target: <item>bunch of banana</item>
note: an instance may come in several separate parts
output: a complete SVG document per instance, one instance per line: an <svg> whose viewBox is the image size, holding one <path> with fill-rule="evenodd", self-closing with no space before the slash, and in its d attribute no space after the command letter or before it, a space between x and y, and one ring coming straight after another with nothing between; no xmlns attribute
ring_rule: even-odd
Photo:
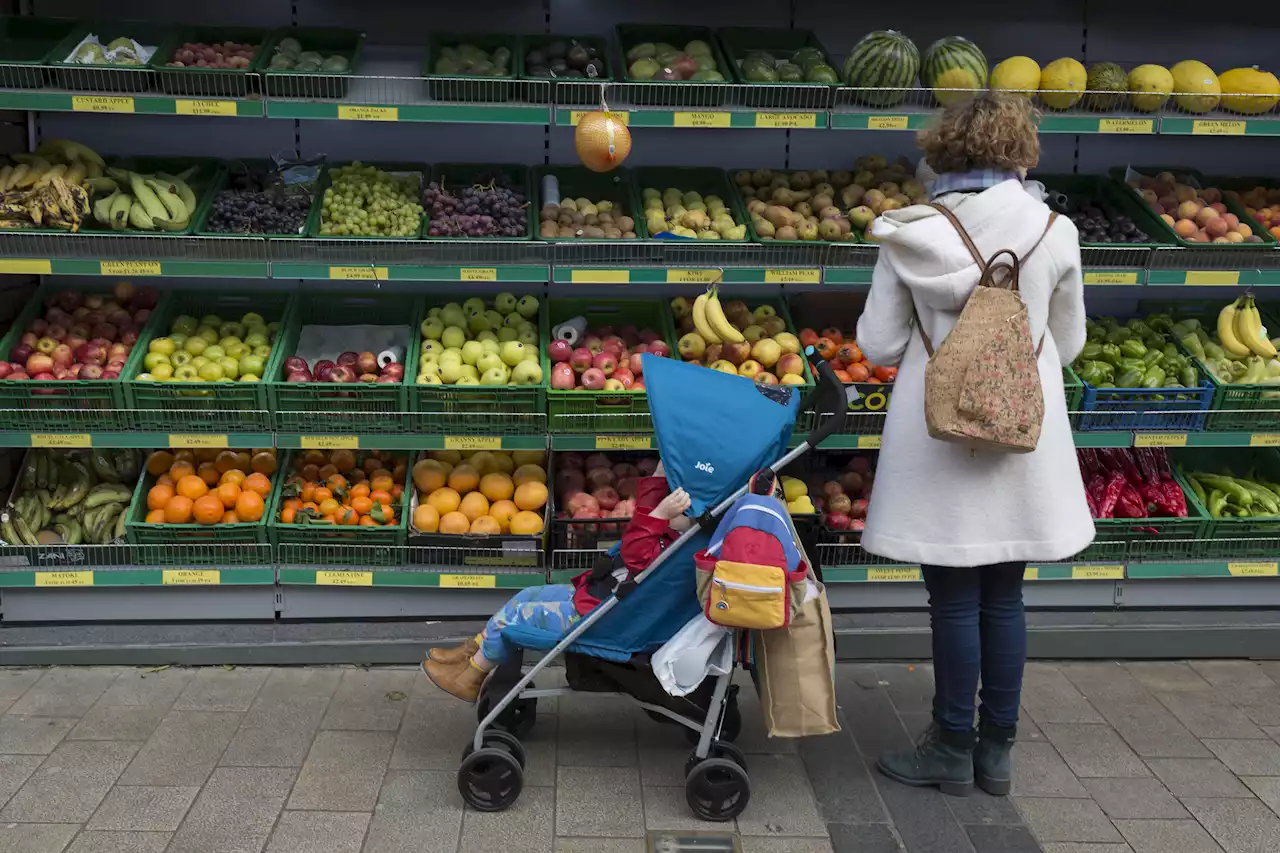
<svg viewBox="0 0 1280 853"><path fill-rule="evenodd" d="M133 489L119 481L122 476L136 477L141 465L141 455L134 450L79 452L61 452L32 449L24 461L17 488L10 504L0 516L0 533L9 545L107 544L123 536ZM101 471L109 476L100 478Z"/></svg>
<svg viewBox="0 0 1280 853"><path fill-rule="evenodd" d="M160 172L150 175L114 168L108 169L105 176L88 180L94 197L92 208L94 218L101 226L123 231L127 227L148 231L180 231L187 228L195 211L197 199L187 182L197 169L193 167L177 175Z"/></svg>
<svg viewBox="0 0 1280 853"><path fill-rule="evenodd" d="M1252 294L1245 294L1223 308L1219 315L1217 323L1219 339L1224 350L1232 357L1241 358L1256 355L1266 359L1277 356L1276 346L1268 339Z"/></svg>
<svg viewBox="0 0 1280 853"><path fill-rule="evenodd" d="M692 307L692 315L695 328L707 344L734 343L742 343L747 339L726 317L718 296L718 288L714 285L704 293L698 296Z"/></svg>
<svg viewBox="0 0 1280 853"><path fill-rule="evenodd" d="M88 147L69 140L54 139L43 142L34 154L11 154L13 163L0 167L0 228L21 228L44 227L77 231L84 217L89 214L90 197L87 182L102 175L106 163L97 153Z"/></svg>

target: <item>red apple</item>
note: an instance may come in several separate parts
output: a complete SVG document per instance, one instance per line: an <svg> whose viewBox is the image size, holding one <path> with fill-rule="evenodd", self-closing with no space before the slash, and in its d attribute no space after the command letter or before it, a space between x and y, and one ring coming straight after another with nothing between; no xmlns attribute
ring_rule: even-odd
<svg viewBox="0 0 1280 853"><path fill-rule="evenodd" d="M574 495L568 499L567 507L570 513L576 513L583 509L590 509L594 511L598 511L600 507L596 498L584 491Z"/></svg>
<svg viewBox="0 0 1280 853"><path fill-rule="evenodd" d="M120 374L120 370L110 369L106 369L103 374L102 379L107 380L113 380L119 378Z"/></svg>
<svg viewBox="0 0 1280 853"><path fill-rule="evenodd" d="M602 372L606 378L612 375L616 369L618 364L617 356L613 353L609 351L601 351L593 358L592 367Z"/></svg>
<svg viewBox="0 0 1280 853"><path fill-rule="evenodd" d="M304 371L308 371L309 368L305 360L297 356L293 356L286 359L284 365L285 372Z"/></svg>
<svg viewBox="0 0 1280 853"><path fill-rule="evenodd" d="M344 351L337 359L337 364L346 366L353 365L358 361L360 355L355 352L351 351Z"/></svg>
<svg viewBox="0 0 1280 853"><path fill-rule="evenodd" d="M90 312L88 308L83 306L75 308L68 316L75 321L85 321L85 320ZM52 312L50 312L50 316L52 316Z"/></svg>
<svg viewBox="0 0 1280 853"><path fill-rule="evenodd" d="M587 390L603 390L607 377L600 368L592 367L585 370L582 374L582 386Z"/></svg>
<svg viewBox="0 0 1280 853"><path fill-rule="evenodd" d="M555 480L557 492L561 494L563 499L568 500L570 490L582 491L585 485L585 476L581 470L573 469L562 469L557 471Z"/></svg>
<svg viewBox="0 0 1280 853"><path fill-rule="evenodd" d="M379 379L378 375L373 373L364 373L357 376L358 381L368 383L374 383Z"/></svg>
<svg viewBox="0 0 1280 853"><path fill-rule="evenodd" d="M399 382L403 380L405 371L403 363L393 362L382 368L382 377L391 377L393 381Z"/></svg>
<svg viewBox="0 0 1280 853"><path fill-rule="evenodd" d="M122 343L118 343L110 346L107 352L107 361L120 360L127 360L130 351L130 347Z"/></svg>
<svg viewBox="0 0 1280 853"><path fill-rule="evenodd" d="M107 362L104 369L109 370L123 371L126 362L121 359L114 359Z"/></svg>
<svg viewBox="0 0 1280 853"><path fill-rule="evenodd" d="M551 369L551 387L556 390L573 390L576 384L576 375L573 368L569 364L561 362L554 365Z"/></svg>
<svg viewBox="0 0 1280 853"><path fill-rule="evenodd" d="M593 491L608 486L612 486L615 482L615 478L612 471L609 468L601 467L600 468L590 469L586 475L587 487Z"/></svg>
<svg viewBox="0 0 1280 853"><path fill-rule="evenodd" d="M12 348L9 354L10 360L24 365L33 351L33 347L24 343L20 343Z"/></svg>
<svg viewBox="0 0 1280 853"><path fill-rule="evenodd" d="M361 374L377 374L379 371L376 354L368 351L360 352L355 362L355 368Z"/></svg>
<svg viewBox="0 0 1280 853"><path fill-rule="evenodd" d="M868 457L859 455L852 457L846 467L850 471L865 475L870 471L870 461Z"/></svg>
<svg viewBox="0 0 1280 853"><path fill-rule="evenodd" d="M120 332L120 342L125 345L131 347L135 344L139 338L139 334L136 328L130 326Z"/></svg>
<svg viewBox="0 0 1280 853"><path fill-rule="evenodd" d="M28 373L33 376L43 373L50 373L54 366L53 361L49 354L42 352L31 353L25 365Z"/></svg>
<svg viewBox="0 0 1280 853"><path fill-rule="evenodd" d="M591 496L595 498L601 509L608 510L612 510L619 502L621 498L616 490L610 486L605 486L593 491Z"/></svg>
<svg viewBox="0 0 1280 853"><path fill-rule="evenodd" d="M329 376L327 381L337 383L351 383L356 381L357 377L350 365L344 364L338 364L329 371Z"/></svg>
<svg viewBox="0 0 1280 853"><path fill-rule="evenodd" d="M574 350L569 362L575 372L580 374L592 367L593 360L595 355L592 351L585 347L579 347Z"/></svg>
<svg viewBox="0 0 1280 853"><path fill-rule="evenodd" d="M826 526L833 529L842 530L848 529L851 519L846 513L838 512L829 512L825 518L825 522Z"/></svg>
<svg viewBox="0 0 1280 853"><path fill-rule="evenodd" d="M114 341L118 333L118 328L114 325L105 321L96 324L92 327L91 332L94 337L100 337Z"/></svg>
<svg viewBox="0 0 1280 853"><path fill-rule="evenodd" d="M66 290L57 294L53 299L53 303L65 311L71 311L84 304L84 296L76 291L70 290Z"/></svg>
<svg viewBox="0 0 1280 853"><path fill-rule="evenodd" d="M557 456L558 470L570 469L583 470L584 466L583 458L581 454L573 452L566 452Z"/></svg>
<svg viewBox="0 0 1280 853"><path fill-rule="evenodd" d="M49 324L45 319L37 318L30 323L26 331L38 336L44 335L49 327Z"/></svg>
<svg viewBox="0 0 1280 853"><path fill-rule="evenodd" d="M7 378L14 372L12 365L7 362L0 362L0 379Z"/></svg>
<svg viewBox="0 0 1280 853"><path fill-rule="evenodd" d="M334 362L326 360L321 360L316 363L313 373L316 380L321 381L331 381L331 375L337 366Z"/></svg>
<svg viewBox="0 0 1280 853"><path fill-rule="evenodd" d="M87 343L86 339L70 333L64 340L63 343L72 349L74 352Z"/></svg>
<svg viewBox="0 0 1280 853"><path fill-rule="evenodd" d="M94 337L88 341L89 344L101 347L105 352L113 345L113 341L102 337Z"/></svg>
<svg viewBox="0 0 1280 853"><path fill-rule="evenodd" d="M132 318L134 325L141 327L145 325L151 314L151 309L142 309L135 312L132 316Z"/></svg>
<svg viewBox="0 0 1280 853"><path fill-rule="evenodd" d="M314 378L310 372L305 370L294 370L287 373L286 382L293 383L312 382Z"/></svg>
<svg viewBox="0 0 1280 853"><path fill-rule="evenodd" d="M602 352L606 351L613 352L617 357L625 348L625 342L619 337L614 335L605 338L601 341L600 348Z"/></svg>
<svg viewBox="0 0 1280 853"><path fill-rule="evenodd" d="M56 379L56 376L50 372L44 371L32 375L31 379L38 381L51 381Z"/></svg>
<svg viewBox="0 0 1280 853"><path fill-rule="evenodd" d="M33 333L29 332L22 335L20 339L20 343L34 349L35 348L40 337Z"/></svg>
<svg viewBox="0 0 1280 853"><path fill-rule="evenodd" d="M852 501L850 510L850 514L853 518L862 519L866 517L869 504L867 500L862 499Z"/></svg>
<svg viewBox="0 0 1280 853"><path fill-rule="evenodd" d="M159 297L159 292L155 287L147 287L139 288L131 302L131 306L140 309L154 309Z"/></svg>
<svg viewBox="0 0 1280 853"><path fill-rule="evenodd" d="M16 369L7 377L11 380L26 380L31 378L24 369Z"/></svg>
<svg viewBox="0 0 1280 853"><path fill-rule="evenodd" d="M84 343L74 349L74 354L75 360L84 363L98 363L105 360L105 351L100 347L88 343Z"/></svg>
<svg viewBox="0 0 1280 853"><path fill-rule="evenodd" d="M395 377L384 373L384 374L377 376L374 382L382 384L389 384L401 382L404 377Z"/></svg>
<svg viewBox="0 0 1280 853"><path fill-rule="evenodd" d="M603 390L606 391L623 391L628 390L622 381L613 377L611 377L606 380Z"/></svg>
<svg viewBox="0 0 1280 853"><path fill-rule="evenodd" d="M105 299L102 295L94 293L96 294L86 294L83 300L83 304L90 309L98 309L103 307L107 301Z"/></svg>
<svg viewBox="0 0 1280 853"><path fill-rule="evenodd" d="M614 372L610 380L617 380L621 385L623 389L629 389L633 384L635 377L631 370L623 367L619 367ZM606 382L606 387L609 385Z"/></svg>
<svg viewBox="0 0 1280 853"><path fill-rule="evenodd" d="M642 375L643 370L641 353L633 353L628 362L628 367L633 376L638 376Z"/></svg>
<svg viewBox="0 0 1280 853"><path fill-rule="evenodd" d="M828 497L826 507L832 512L850 514L852 505L851 499L843 493L839 493Z"/></svg>
<svg viewBox="0 0 1280 853"><path fill-rule="evenodd" d="M101 379L105 373L101 366L94 364L86 364L80 366L78 378L88 380L92 380Z"/></svg>
<svg viewBox="0 0 1280 853"><path fill-rule="evenodd" d="M669 345L665 341L659 340L651 341L648 348L648 353L661 357L669 357L671 352Z"/></svg>
<svg viewBox="0 0 1280 853"><path fill-rule="evenodd" d="M70 366L74 359L74 352L67 344L59 344L50 355L55 366L66 368Z"/></svg>
<svg viewBox="0 0 1280 853"><path fill-rule="evenodd" d="M629 390L637 391L641 391L645 390L645 386L643 377L637 377L633 382L632 386Z"/></svg>
<svg viewBox="0 0 1280 853"><path fill-rule="evenodd" d="M566 341L558 339L550 342L547 348L547 354L553 364L557 364L569 361L573 354L573 347Z"/></svg>

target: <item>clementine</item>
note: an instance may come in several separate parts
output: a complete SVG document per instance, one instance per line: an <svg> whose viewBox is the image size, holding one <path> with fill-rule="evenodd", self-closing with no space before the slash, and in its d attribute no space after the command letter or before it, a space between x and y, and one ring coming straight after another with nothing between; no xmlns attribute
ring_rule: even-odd
<svg viewBox="0 0 1280 853"><path fill-rule="evenodd" d="M191 521L193 509L193 501L189 498L179 494L170 498L164 508L165 522L172 524L185 524Z"/></svg>
<svg viewBox="0 0 1280 853"><path fill-rule="evenodd" d="M150 511L162 510L170 499L175 495L175 491L171 485L165 484L157 484L149 490L147 498L147 506Z"/></svg>
<svg viewBox="0 0 1280 853"><path fill-rule="evenodd" d="M255 492L260 496L264 498L269 495L271 488L270 480L262 474L258 473L252 473L247 476L242 485L242 489Z"/></svg>
<svg viewBox="0 0 1280 853"><path fill-rule="evenodd" d="M241 521L251 523L260 520L265 512L265 508L262 496L255 491L245 490L237 498L235 512Z"/></svg>
<svg viewBox="0 0 1280 853"><path fill-rule="evenodd" d="M194 501L192 509L194 520L201 524L216 524L222 519L225 509L220 499L214 494L205 494Z"/></svg>
<svg viewBox="0 0 1280 853"><path fill-rule="evenodd" d="M242 490L237 484L231 483L225 483L218 486L215 492L217 497L225 509L230 509L234 508L236 501Z"/></svg>
<svg viewBox="0 0 1280 853"><path fill-rule="evenodd" d="M195 474L188 474L177 481L177 493L194 501L208 493L209 488L205 481L199 476Z"/></svg>

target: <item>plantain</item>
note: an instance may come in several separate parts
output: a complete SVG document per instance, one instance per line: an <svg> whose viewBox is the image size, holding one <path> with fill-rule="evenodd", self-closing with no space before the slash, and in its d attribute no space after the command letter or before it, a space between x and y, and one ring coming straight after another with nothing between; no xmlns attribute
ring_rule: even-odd
<svg viewBox="0 0 1280 853"><path fill-rule="evenodd" d="M38 467L36 479L36 488L41 489L46 489L50 487L51 483L51 460L47 454L41 452L37 459Z"/></svg>
<svg viewBox="0 0 1280 853"><path fill-rule="evenodd" d="M11 546L21 545L22 543L14 526L12 520L13 513L9 512L5 512L0 517L0 535L2 535L5 543Z"/></svg>
<svg viewBox="0 0 1280 853"><path fill-rule="evenodd" d="M28 186L34 183L36 177L33 173L29 164L23 163L15 168L10 178L8 186L11 188L20 188Z"/></svg>
<svg viewBox="0 0 1280 853"><path fill-rule="evenodd" d="M167 218L174 220L185 220L189 215L189 211L173 185L162 182L155 179L148 179L144 182L155 192L158 199L167 212Z"/></svg>
<svg viewBox="0 0 1280 853"><path fill-rule="evenodd" d="M125 527L128 515L123 509L117 518L113 533L112 539L117 540L125 537Z"/></svg>
<svg viewBox="0 0 1280 853"><path fill-rule="evenodd" d="M41 451L33 450L28 452L26 459L24 460L23 469L21 476L21 487L23 491L31 491L37 488L38 464L39 457L43 455Z"/></svg>
<svg viewBox="0 0 1280 853"><path fill-rule="evenodd" d="M113 463L108 451L98 449L90 453L90 460L93 471L101 481L112 484L121 482L120 478Z"/></svg>
<svg viewBox="0 0 1280 853"><path fill-rule="evenodd" d="M61 520L55 519L53 529L62 539L67 545L77 545L81 543L83 539L83 530L79 522L68 516L64 516Z"/></svg>
<svg viewBox="0 0 1280 853"><path fill-rule="evenodd" d="M146 180L140 174L129 172L129 185L134 198L142 207L150 220L157 217L164 218L168 217L168 212Z"/></svg>
<svg viewBox="0 0 1280 853"><path fill-rule="evenodd" d="M113 230L123 230L128 226L133 202L132 196L124 192L119 192L115 196L110 208L110 225Z"/></svg>
<svg viewBox="0 0 1280 853"><path fill-rule="evenodd" d="M128 503L132 497L131 489L121 484L113 483L102 483L92 489L85 500L86 510L100 507L107 504L117 504Z"/></svg>
<svg viewBox="0 0 1280 853"><path fill-rule="evenodd" d="M47 171L43 172L35 184L36 189L50 184L54 178L60 178L67 172L69 167L65 164L58 164L50 167Z"/></svg>
<svg viewBox="0 0 1280 853"><path fill-rule="evenodd" d="M93 202L92 211L95 220L104 227L110 227L111 223L111 207L113 203L121 194L118 190L100 198Z"/></svg>
<svg viewBox="0 0 1280 853"><path fill-rule="evenodd" d="M82 184L87 175L87 168L82 161L77 159L72 161L63 177L68 183L78 185Z"/></svg>
<svg viewBox="0 0 1280 853"><path fill-rule="evenodd" d="M129 224L140 230L155 230L156 227L153 219L147 212L142 202L135 197L133 200L129 210Z"/></svg>
<svg viewBox="0 0 1280 853"><path fill-rule="evenodd" d="M9 189L15 170L13 165L9 164L3 167L0 171L0 192Z"/></svg>
<svg viewBox="0 0 1280 853"><path fill-rule="evenodd" d="M12 523L15 531L21 541L20 544L31 546L37 546L40 544L29 524L21 515L16 515L12 517Z"/></svg>
<svg viewBox="0 0 1280 853"><path fill-rule="evenodd" d="M120 184L112 177L101 176L94 178L87 178L84 183L90 191L96 194L105 194L114 192L120 190Z"/></svg>

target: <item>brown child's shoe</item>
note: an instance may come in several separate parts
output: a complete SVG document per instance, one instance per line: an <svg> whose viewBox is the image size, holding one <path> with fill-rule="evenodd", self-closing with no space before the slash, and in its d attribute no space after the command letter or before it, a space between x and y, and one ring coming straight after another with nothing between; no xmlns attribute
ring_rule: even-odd
<svg viewBox="0 0 1280 853"><path fill-rule="evenodd" d="M462 660L470 660L480 649L474 638L470 638L460 645L450 648L433 647L428 650L428 659L443 664L455 664Z"/></svg>
<svg viewBox="0 0 1280 853"><path fill-rule="evenodd" d="M468 659L454 664L443 664L430 659L423 662L423 671L436 686L462 700L471 703L476 701L481 687L488 674L477 667Z"/></svg>

